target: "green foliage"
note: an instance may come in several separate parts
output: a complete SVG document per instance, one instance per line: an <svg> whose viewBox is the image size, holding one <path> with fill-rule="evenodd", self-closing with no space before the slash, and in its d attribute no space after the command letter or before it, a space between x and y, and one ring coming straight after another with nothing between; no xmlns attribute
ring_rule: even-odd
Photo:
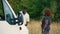
<svg viewBox="0 0 60 34"><path fill-rule="evenodd" d="M23 7L24 6L28 8L28 12L30 16L32 19L40 19L43 15L44 14L44 10L45 8L50 8L51 9L52 15L51 15L51 19L52 21L59 21L60 20L60 0L8 0L14 11L15 11L15 13L17 13L22 10ZM0 14L2 10L2 5L0 1ZM1 0L0 0L1 1Z"/></svg>
<svg viewBox="0 0 60 34"><path fill-rule="evenodd" d="M3 14L2 10L3 12L2 8L2 5L1 0L0 1L0 14L3 15L2 12Z"/></svg>

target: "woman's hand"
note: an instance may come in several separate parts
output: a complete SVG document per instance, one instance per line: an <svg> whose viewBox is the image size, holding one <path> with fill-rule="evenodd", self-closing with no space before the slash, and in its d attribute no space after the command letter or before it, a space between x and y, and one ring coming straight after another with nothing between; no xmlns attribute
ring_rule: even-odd
<svg viewBox="0 0 60 34"><path fill-rule="evenodd" d="M43 31L44 33L44 28Z"/></svg>
<svg viewBox="0 0 60 34"><path fill-rule="evenodd" d="M44 30L45 31L43 28L43 33L41 34L44 34Z"/></svg>

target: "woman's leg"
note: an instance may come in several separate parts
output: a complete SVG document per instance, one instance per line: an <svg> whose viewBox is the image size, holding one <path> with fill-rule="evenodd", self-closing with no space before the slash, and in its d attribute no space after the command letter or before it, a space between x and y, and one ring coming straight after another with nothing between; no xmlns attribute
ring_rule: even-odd
<svg viewBox="0 0 60 34"><path fill-rule="evenodd" d="M49 34L49 31L44 30L46 31L43 32L42 30L42 34Z"/></svg>

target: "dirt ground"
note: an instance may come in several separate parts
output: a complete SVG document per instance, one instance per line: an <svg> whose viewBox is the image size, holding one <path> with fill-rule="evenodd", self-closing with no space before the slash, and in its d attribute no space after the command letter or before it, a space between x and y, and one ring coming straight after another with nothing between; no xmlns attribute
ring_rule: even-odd
<svg viewBox="0 0 60 34"><path fill-rule="evenodd" d="M37 21L33 20L27 25L29 26L27 26L29 30L29 34L42 34L41 31L42 31L41 28L41 21ZM50 28L50 34L60 34L60 23L51 23Z"/></svg>

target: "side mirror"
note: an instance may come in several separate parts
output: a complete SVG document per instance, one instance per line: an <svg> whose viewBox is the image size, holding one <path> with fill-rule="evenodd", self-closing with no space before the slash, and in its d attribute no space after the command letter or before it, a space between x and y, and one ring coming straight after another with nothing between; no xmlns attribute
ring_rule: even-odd
<svg viewBox="0 0 60 34"><path fill-rule="evenodd" d="M18 25L22 25L23 23L23 17L21 13L18 13L18 22L19 20Z"/></svg>

